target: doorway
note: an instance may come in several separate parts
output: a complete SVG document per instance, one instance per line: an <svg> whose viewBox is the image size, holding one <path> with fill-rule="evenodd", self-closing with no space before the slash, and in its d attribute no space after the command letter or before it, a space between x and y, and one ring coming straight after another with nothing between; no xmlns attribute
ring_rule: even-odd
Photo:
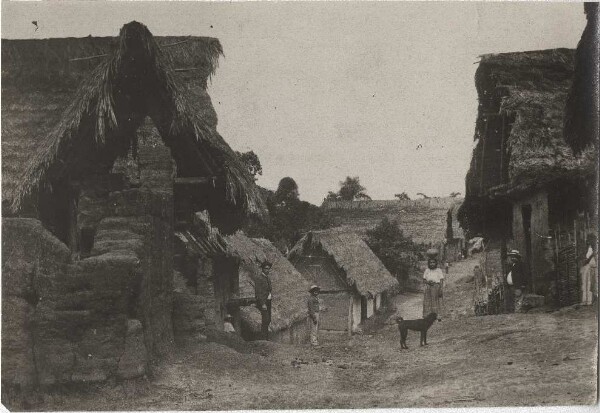
<svg viewBox="0 0 600 413"><path fill-rule="evenodd" d="M532 245L531 228L532 207L529 203L521 206L521 208L523 227L525 243L525 254L527 269L531 277ZM532 288L534 287L533 282L533 276L532 279Z"/></svg>

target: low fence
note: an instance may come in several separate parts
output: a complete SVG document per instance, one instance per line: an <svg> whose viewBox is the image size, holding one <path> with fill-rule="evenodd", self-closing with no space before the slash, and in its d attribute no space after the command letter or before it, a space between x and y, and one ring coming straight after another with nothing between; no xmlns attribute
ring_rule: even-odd
<svg viewBox="0 0 600 413"><path fill-rule="evenodd" d="M483 250L480 255L480 265L475 267L474 272L475 283L474 304L474 310L476 315L483 315L500 314L506 312L504 297L505 297L501 251L500 249Z"/></svg>

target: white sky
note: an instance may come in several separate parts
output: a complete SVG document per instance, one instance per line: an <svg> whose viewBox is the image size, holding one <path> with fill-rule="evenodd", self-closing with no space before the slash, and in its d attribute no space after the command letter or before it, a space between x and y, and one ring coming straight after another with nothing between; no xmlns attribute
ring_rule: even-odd
<svg viewBox="0 0 600 413"><path fill-rule="evenodd" d="M585 25L582 3L412 3L406 2L326 3L74 2L10 2L2 1L1 31L3 38L29 38L99 36L116 36L121 26L133 19L145 23L154 35L199 35L219 38L226 53L209 90L219 117L219 131L234 149L242 151L252 149L259 155L264 171L259 184L274 189L282 177L291 175L297 182L303 199L319 204L329 190L338 190L338 183L348 175L358 176L372 198L387 199L404 190L413 197L418 191L433 196L444 196L453 191L464 193L464 179L470 160L477 104L474 76L479 54L576 46ZM38 22L39 30L34 32L33 19Z"/></svg>

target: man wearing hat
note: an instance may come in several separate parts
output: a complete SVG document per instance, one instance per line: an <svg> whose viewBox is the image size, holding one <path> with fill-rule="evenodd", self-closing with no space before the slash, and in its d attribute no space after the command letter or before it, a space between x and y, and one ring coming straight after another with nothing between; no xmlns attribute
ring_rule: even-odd
<svg viewBox="0 0 600 413"><path fill-rule="evenodd" d="M524 264L522 261L521 256L519 251L514 249L507 253L508 265L508 271L505 277L506 292L505 297L505 302L506 310L511 313L515 311L516 304L522 299L522 294L524 293L527 286L527 278Z"/></svg>
<svg viewBox="0 0 600 413"><path fill-rule="evenodd" d="M308 313L309 317L310 329L310 339L311 345L315 346L319 346L318 339L319 318L320 306L318 296L320 289L317 285L312 285L309 290L310 295L307 301Z"/></svg>
<svg viewBox="0 0 600 413"><path fill-rule="evenodd" d="M261 314L261 331L262 339L268 340L269 327L271 320L271 311L272 291L271 282L269 275L272 265L269 261L265 261L260 264L261 270L255 281L255 291L256 305Z"/></svg>

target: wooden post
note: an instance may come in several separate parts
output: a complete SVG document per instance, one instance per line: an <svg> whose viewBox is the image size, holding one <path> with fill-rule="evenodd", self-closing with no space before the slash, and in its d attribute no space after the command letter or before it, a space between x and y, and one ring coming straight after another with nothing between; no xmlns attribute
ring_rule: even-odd
<svg viewBox="0 0 600 413"><path fill-rule="evenodd" d="M489 120L486 116L485 121L485 128L482 145L481 168L480 175L481 173L480 180L480 193L483 193L484 174L485 158L485 150Z"/></svg>
<svg viewBox="0 0 600 413"><path fill-rule="evenodd" d="M560 222L558 225L558 234L557 239L558 247L559 251L561 247L561 238L562 234L560 226Z"/></svg>
<svg viewBox="0 0 600 413"><path fill-rule="evenodd" d="M500 183L504 183L504 145L505 129L506 117L505 113L503 113L501 118L502 126L501 130L500 155Z"/></svg>
<svg viewBox="0 0 600 413"><path fill-rule="evenodd" d="M353 297L351 293L349 295L349 306L348 325L348 335L351 336L352 336L353 316Z"/></svg>

